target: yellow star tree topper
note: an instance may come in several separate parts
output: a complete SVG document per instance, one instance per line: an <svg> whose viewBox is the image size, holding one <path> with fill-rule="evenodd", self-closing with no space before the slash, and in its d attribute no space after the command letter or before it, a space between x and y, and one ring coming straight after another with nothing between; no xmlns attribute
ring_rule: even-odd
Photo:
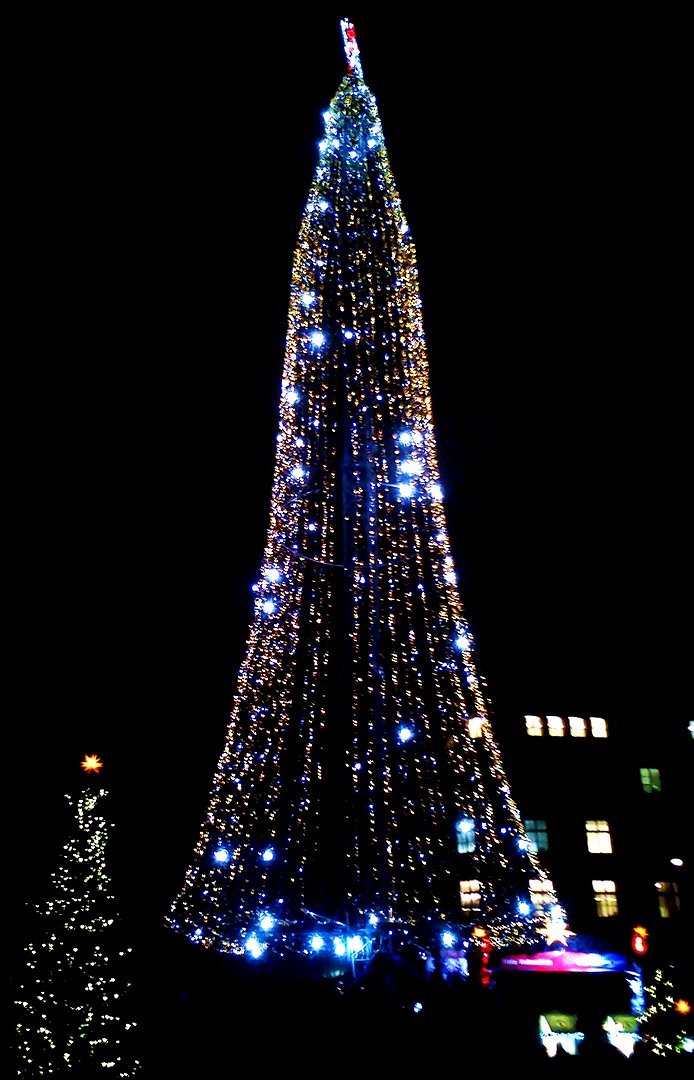
<svg viewBox="0 0 694 1080"><path fill-rule="evenodd" d="M82 768L85 773L96 773L98 774L103 766L103 763L96 753L91 755L86 754L84 760L80 763Z"/></svg>

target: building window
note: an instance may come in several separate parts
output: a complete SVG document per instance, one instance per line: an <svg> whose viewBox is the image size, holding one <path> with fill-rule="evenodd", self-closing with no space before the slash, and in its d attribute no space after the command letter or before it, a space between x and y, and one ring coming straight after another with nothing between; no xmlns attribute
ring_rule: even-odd
<svg viewBox="0 0 694 1080"><path fill-rule="evenodd" d="M568 718L570 729L570 733L572 737L586 737L586 723L585 719L581 717L569 716Z"/></svg>
<svg viewBox="0 0 694 1080"><path fill-rule="evenodd" d="M541 717L537 716L525 715L526 730L528 735L533 736L543 736L543 722Z"/></svg>
<svg viewBox="0 0 694 1080"><path fill-rule="evenodd" d="M546 821L535 819L531 819L524 822L525 830L527 837L531 844L534 852L548 851L548 840L547 825Z"/></svg>
<svg viewBox="0 0 694 1080"><path fill-rule="evenodd" d="M648 793L661 792L661 783L660 770L656 768L640 768L640 776L642 785L644 792Z"/></svg>
<svg viewBox="0 0 694 1080"><path fill-rule="evenodd" d="M551 715L546 716L549 736L559 737L564 735L564 722L562 716Z"/></svg>
<svg viewBox="0 0 694 1080"><path fill-rule="evenodd" d="M603 820L588 820L586 823L586 830L588 851L592 853L612 853L612 842L608 822Z"/></svg>
<svg viewBox="0 0 694 1080"><path fill-rule="evenodd" d="M556 899L552 882L548 879L543 880L537 879L531 879L529 882L529 891L531 901L535 907L540 908L550 907L556 903Z"/></svg>
<svg viewBox="0 0 694 1080"><path fill-rule="evenodd" d="M598 917L610 917L618 914L618 909L615 882L610 880L593 880L592 884L597 913Z"/></svg>
<svg viewBox="0 0 694 1080"><path fill-rule="evenodd" d="M470 738L475 739L481 738L483 732L484 718L480 717L472 717L467 720L468 733Z"/></svg>
<svg viewBox="0 0 694 1080"><path fill-rule="evenodd" d="M677 882L656 882L656 888L658 895L659 914L663 918L668 918L679 913L680 906Z"/></svg>
<svg viewBox="0 0 694 1080"><path fill-rule="evenodd" d="M460 888L460 896L461 906L463 910L469 912L481 910L481 886L479 881L475 880L465 880L459 882Z"/></svg>
<svg viewBox="0 0 694 1080"><path fill-rule="evenodd" d="M593 737L598 738L607 738L607 723L605 719L597 717L590 717L591 732Z"/></svg>
<svg viewBox="0 0 694 1080"><path fill-rule="evenodd" d="M456 829L457 849L460 854L468 854L474 852L475 848L475 823L473 819L467 818L461 818L456 824Z"/></svg>

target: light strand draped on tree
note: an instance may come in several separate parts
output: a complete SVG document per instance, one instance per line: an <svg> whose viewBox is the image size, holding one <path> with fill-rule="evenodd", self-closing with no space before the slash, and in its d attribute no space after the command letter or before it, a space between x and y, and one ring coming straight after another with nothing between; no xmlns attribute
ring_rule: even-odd
<svg viewBox="0 0 694 1080"><path fill-rule="evenodd" d="M269 528L255 593L254 611L226 739L194 858L171 912L170 924L193 940L227 952L303 949L321 925L418 928L420 933L450 924L485 926L495 944L533 940L556 895L523 831L492 729L484 683L475 665L473 636L464 614L447 528L437 459L415 250L388 159L375 99L364 82L354 28L342 22L349 69L324 116L325 131L294 254Z"/></svg>
<svg viewBox="0 0 694 1080"><path fill-rule="evenodd" d="M18 1075L23 1078L109 1075L122 1078L133 1077L140 1071L134 1045L137 1024L132 1018L131 948L124 943L107 865L110 826L102 814L107 791L88 782L76 796L65 795L71 811L71 829L51 879L52 889L44 902L36 906L32 939L24 949L25 968L16 1003L18 1011L17 1033ZM98 774L102 762L92 754L81 764L86 774Z"/></svg>

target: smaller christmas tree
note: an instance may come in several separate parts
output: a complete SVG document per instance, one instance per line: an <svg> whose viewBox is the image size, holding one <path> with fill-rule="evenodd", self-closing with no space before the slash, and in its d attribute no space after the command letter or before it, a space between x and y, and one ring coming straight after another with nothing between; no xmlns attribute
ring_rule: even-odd
<svg viewBox="0 0 694 1080"><path fill-rule="evenodd" d="M671 1058L685 1051L691 1052L694 1044L691 1028L691 1018L692 1008L690 1002L683 998L676 998L672 979L659 967L654 973L653 980L646 988L647 1007L641 1017L642 1035L649 1049L658 1057Z"/></svg>
<svg viewBox="0 0 694 1080"><path fill-rule="evenodd" d="M73 825L52 877L51 895L35 909L35 935L24 951L26 970L16 1003L20 1014L17 1026L18 1077L76 1076L95 1077L102 1073L121 1078L134 1076L140 1068L131 1048L136 1024L125 1017L131 993L127 973L132 950L121 943L119 924L105 857L110 827L102 814L102 804L108 793L94 784L103 764L96 755L87 755L81 764L86 784L76 797L65 796L73 813Z"/></svg>

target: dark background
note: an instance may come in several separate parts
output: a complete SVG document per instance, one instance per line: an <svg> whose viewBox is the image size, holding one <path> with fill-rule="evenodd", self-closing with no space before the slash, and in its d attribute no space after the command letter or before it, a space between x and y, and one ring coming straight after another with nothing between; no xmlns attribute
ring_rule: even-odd
<svg viewBox="0 0 694 1080"><path fill-rule="evenodd" d="M640 733L691 719L688 678L692 589L690 540L691 180L683 27L663 16L529 12L441 15L425 8L415 20L371 10L321 8L278 18L262 10L234 21L203 14L132 18L121 11L69 23L66 13L37 18L7 37L16 68L9 99L7 219L11 228L5 350L6 512L9 653L6 710L13 901L17 908L45 891L63 826L61 794L80 785L78 762L86 751L105 758L104 783L113 793L115 890L143 933L160 923L187 864L225 734L268 517L292 253L322 131L321 116L345 71L338 20L345 13L355 21L367 83L376 95L395 178L417 247L442 479L461 589L502 742L526 712L597 715Z"/></svg>

